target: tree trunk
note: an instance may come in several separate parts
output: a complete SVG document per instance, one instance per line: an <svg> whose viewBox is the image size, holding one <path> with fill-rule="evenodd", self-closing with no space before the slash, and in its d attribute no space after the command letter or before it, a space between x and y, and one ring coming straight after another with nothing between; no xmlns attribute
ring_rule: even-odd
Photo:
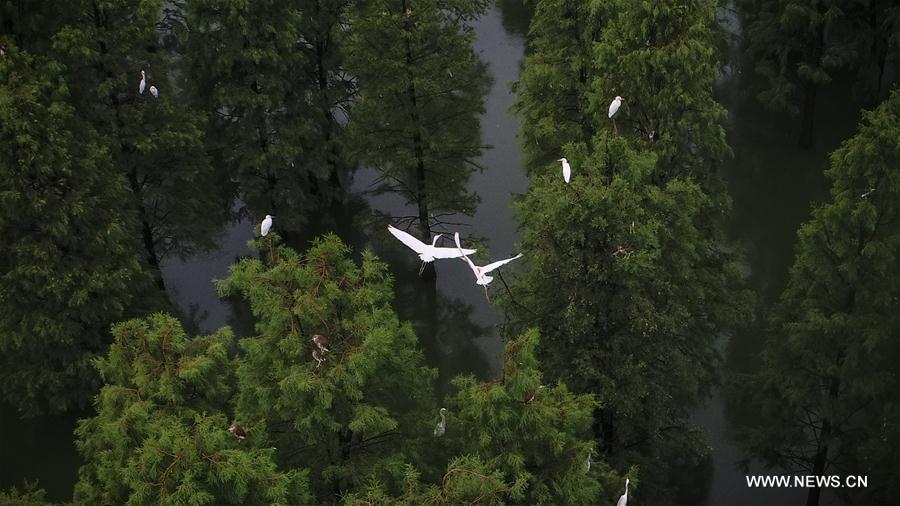
<svg viewBox="0 0 900 506"><path fill-rule="evenodd" d="M415 85L411 69L413 62L412 50L408 36L405 40L405 55L408 84L406 91L410 106L410 120L414 128L413 143L415 162L415 169L416 191L415 200L418 206L418 215L420 228L424 236L423 242L430 243L432 236L432 231L430 227L428 199L426 184L426 172L424 158L424 145L421 130ZM434 262L428 262L420 274L423 279L432 280L436 278L436 273ZM404 23L404 32L408 34L413 30L408 17ZM406 0L402 1L402 6L404 13L408 13Z"/></svg>
<svg viewBox="0 0 900 506"><path fill-rule="evenodd" d="M812 474L815 477L823 476L826 471L827 458L829 449L827 439L830 435L830 422L825 418L820 435L820 444L815 457ZM818 484L809 490L807 498L806 506L818 506L820 501L821 489Z"/></svg>

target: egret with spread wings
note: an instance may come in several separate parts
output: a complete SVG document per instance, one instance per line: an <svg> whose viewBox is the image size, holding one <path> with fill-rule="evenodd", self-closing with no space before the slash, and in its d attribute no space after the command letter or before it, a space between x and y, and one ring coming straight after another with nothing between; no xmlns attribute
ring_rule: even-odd
<svg viewBox="0 0 900 506"><path fill-rule="evenodd" d="M476 284L484 286L487 297L487 285L491 283L493 277L486 274L510 262L523 256L521 253L513 257L488 264L484 266L476 266L468 257L466 252L472 250L464 250L461 247L458 231L455 235L455 241L458 249L461 254L459 255L469 266L476 278Z"/></svg>
<svg viewBox="0 0 900 506"><path fill-rule="evenodd" d="M443 235L439 234L434 237L431 246L420 241L408 233L400 230L388 224L388 231L404 244L417 253L419 257L423 262L419 272L422 273L426 264L432 262L436 259L441 259L456 258L468 254L474 254L476 250L467 249L463 250L459 248L435 247L437 240Z"/></svg>

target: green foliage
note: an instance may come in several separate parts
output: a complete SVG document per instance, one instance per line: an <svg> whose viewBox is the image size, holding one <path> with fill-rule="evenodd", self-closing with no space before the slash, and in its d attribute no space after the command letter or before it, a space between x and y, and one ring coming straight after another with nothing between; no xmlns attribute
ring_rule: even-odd
<svg viewBox="0 0 900 506"><path fill-rule="evenodd" d="M522 249L532 267L514 281L502 301L510 319L512 333L535 325L544 337L539 355L545 368L578 392L593 392L605 403L598 413L602 453L611 456L614 464L626 466L639 462L645 474L657 474L652 468L662 462L688 461L704 450L688 418L713 381L718 359L714 344L716 337L747 317L749 296L741 287L737 259L708 231L705 217L718 210L696 182L676 176L660 187L651 183L657 160L652 154L634 151L625 139L601 137L594 142L594 152L588 156L584 147L573 146L570 153L574 174L571 184L563 184L554 170L533 179L528 193L516 206L523 229ZM663 500L658 493L648 486L648 495Z"/></svg>
<svg viewBox="0 0 900 506"><path fill-rule="evenodd" d="M105 145L109 147L116 167L128 180L132 194L131 205L138 213L142 227L133 232L143 238L148 260L153 267L157 267L158 258L171 253L189 254L197 247L211 246L213 235L228 206L216 198L217 181L204 149L205 118L190 108L180 98L174 57L160 43L161 37L173 29L167 18L160 20L164 4L163 0L112 0L100 2L77 0L67 3L68 21L54 37L54 49L67 67L76 107L80 116L88 120L103 136ZM159 90L159 99L151 98L149 91L138 95L141 69L147 71L147 88L154 84Z"/></svg>
<svg viewBox="0 0 900 506"><path fill-rule="evenodd" d="M234 337L227 328L214 335L197 337L187 336L175 318L160 313L143 320L133 320L114 326L115 339L107 357L95 362L106 383L96 400L97 416L81 421L76 431L78 449L85 459L75 491L75 504L295 504L308 501L304 471L278 472L274 462L275 449L261 448L251 429L247 440L240 441L227 431L229 423L223 412L234 385L233 371L227 350Z"/></svg>
<svg viewBox="0 0 900 506"><path fill-rule="evenodd" d="M90 126L79 120L69 101L69 92L58 63L31 55L10 45L0 60L0 211L0 362L0 382L4 397L25 412L60 411L86 403L99 385L89 360L103 351L110 340L109 323L127 316L128 310L148 279L133 255L137 245L129 235L136 221L127 206L128 190L124 179L113 169L108 151Z"/></svg>
<svg viewBox="0 0 900 506"><path fill-rule="evenodd" d="M900 171L900 92L896 92L875 111L866 114L858 133L833 154L827 176L832 182L831 201L814 209L810 220L799 229L797 253L788 283L772 322L772 334L766 345L761 368L744 382L745 396L762 413L762 423L744 435L750 454L766 463L818 475L832 474L838 469L872 477L898 469L897 455L885 446L897 441L896 414L899 406L900 348L896 339L900 326L896 310L900 294ZM898 491L892 481L863 491L866 503L889 503Z"/></svg>
<svg viewBox="0 0 900 506"><path fill-rule="evenodd" d="M244 354L239 358L237 372L239 387L236 410L238 419L267 435L276 447L279 464L289 468L308 467L318 503L330 503L361 484L371 474L403 480L403 461L417 461L431 430L424 413L432 404L432 384L437 372L427 367L410 324L400 323L390 304L393 284L385 265L368 252L363 253L360 265L349 258L349 250L336 236L328 235L314 243L305 255L275 244L277 236L271 234L256 246L269 258L269 262L246 258L233 267L230 278L218 283L222 296L241 294L249 303L257 321L256 336L241 340ZM329 337L331 350L323 353L324 363L318 364L311 354L318 349L311 339L316 333Z"/></svg>
<svg viewBox="0 0 900 506"><path fill-rule="evenodd" d="M377 192L397 192L417 208L417 219L425 235L430 235L430 214L459 213L472 214L479 199L467 189L468 178L476 169L473 160L481 153L479 116L483 109L483 95L487 92L488 76L470 46L475 34L468 22L484 11L487 2L467 0L440 2L433 0L376 0L355 4L346 43L347 69L357 80L359 91L355 99L349 128L355 153L361 162L381 171Z"/></svg>
<svg viewBox="0 0 900 506"><path fill-rule="evenodd" d="M597 504L602 491L601 482L612 482L616 477L605 463L594 454L591 470L586 473L584 469L588 453L592 451L591 430L596 402L592 396L572 394L564 384L542 385L535 352L538 342L538 332L533 330L506 343L503 372L499 380L485 384L470 376L457 377L453 384L460 390L448 403L447 435L451 446L462 455L476 455L501 472L505 482L509 483L507 502L518 504Z"/></svg>
<svg viewBox="0 0 900 506"><path fill-rule="evenodd" d="M0 504L7 506L48 506L53 503L46 500L46 492L38 488L36 484L26 483L21 492L15 487L11 487L8 491L0 490Z"/></svg>
<svg viewBox="0 0 900 506"><path fill-rule="evenodd" d="M528 51L518 81L512 86L516 96L515 109L522 119L521 138L526 160L525 167L529 174L544 169L547 163L560 157L560 150L565 144L590 141L598 127L587 106L595 71L593 54L593 45L598 41L605 22L586 1L552 0L533 2L534 13L529 26Z"/></svg>
<svg viewBox="0 0 900 506"><path fill-rule="evenodd" d="M730 154L723 127L726 111L713 97L713 85L719 71L717 49L721 35L715 16L716 1L712 0L669 0L650 2L639 2L632 0L604 0L595 2L606 22L601 39L594 47L595 78L591 82L590 100L594 123L613 128L608 116L608 105L619 94L626 100L614 118L621 133L633 136L637 146L646 147L658 155L656 181L665 181L676 176L693 176L702 182L716 179L720 161Z"/></svg>
<svg viewBox="0 0 900 506"><path fill-rule="evenodd" d="M282 229L296 230L305 223L305 214L322 202L334 198L341 133L333 114L337 108L345 107L351 90L343 75L336 36L347 1L341 0L297 0L287 1L197 0L187 4L189 31L187 49L191 87L196 99L213 119L209 139L216 161L240 186L240 198L254 212L277 215Z"/></svg>

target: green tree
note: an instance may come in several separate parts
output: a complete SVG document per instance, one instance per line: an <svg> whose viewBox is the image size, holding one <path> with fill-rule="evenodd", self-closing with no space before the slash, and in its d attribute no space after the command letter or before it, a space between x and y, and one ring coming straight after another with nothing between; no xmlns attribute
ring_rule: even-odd
<svg viewBox="0 0 900 506"><path fill-rule="evenodd" d="M879 476L898 472L900 460L885 444L898 441L896 414L900 406L900 347L896 338L900 331L897 303L900 298L900 171L900 92L895 91L877 110L865 114L858 133L832 154L831 167L826 173L832 184L830 202L813 209L812 218L799 229L797 252L787 285L772 320L772 328L759 370L744 380L745 396L762 415L762 422L744 435L749 454L767 464L811 475L848 474ZM896 498L897 486L892 481L854 492L852 503L887 504ZM809 490L807 505L819 505L820 488Z"/></svg>
<svg viewBox="0 0 900 506"><path fill-rule="evenodd" d="M359 486L371 473L381 477L390 486L404 478L404 462L417 462L432 429L426 410L433 405L432 390L436 371L427 367L410 324L400 322L390 305L393 295L391 278L384 264L365 251L359 264L349 258L349 249L335 235L328 235L314 243L303 255L283 246L275 246L278 236L271 234L257 246L267 256L268 262L247 258L232 267L230 278L218 283L222 296L241 294L248 302L257 321L256 335L242 340L237 369L239 388L236 404L237 418L266 434L277 449L277 460L284 468L308 467L317 504L332 503ZM320 350L311 338L318 334L330 339L329 351Z"/></svg>
<svg viewBox="0 0 900 506"><path fill-rule="evenodd" d="M46 500L46 492L38 488L36 484L27 483L20 492L16 487L12 487L8 490L0 490L0 504L8 506L48 506L53 503Z"/></svg>
<svg viewBox="0 0 900 506"><path fill-rule="evenodd" d="M528 50L520 75L512 88L516 95L515 109L522 121L520 132L526 160L525 167L529 174L537 170L544 170L547 163L560 157L560 150L564 145L574 142L587 142L596 134L597 124L590 111L588 100L595 73L593 47L599 40L605 22L591 6L589 2L577 0L532 1L534 12L529 25Z"/></svg>
<svg viewBox="0 0 900 506"><path fill-rule="evenodd" d="M340 182L342 129L334 117L336 113L347 106L351 88L342 70L337 33L344 16L347 0L309 0L246 2L235 0L200 0L187 3L188 42L186 50L194 98L212 118L209 142L214 158L239 184L239 196L252 212L277 215L282 229L297 230L305 223L307 212L337 197Z"/></svg>
<svg viewBox="0 0 900 506"><path fill-rule="evenodd" d="M620 132L633 138L638 146L647 147L658 155L656 181L665 181L676 176L692 176L705 183L716 178L720 162L730 154L723 127L726 111L713 97L713 84L719 72L717 53L721 36L715 15L716 2L712 0L667 0L652 2L636 2L629 0L608 0L600 2L602 15L608 22L594 51L596 76L592 83L590 96L594 123L614 126L608 118L608 107L614 96L621 95L626 100L614 118Z"/></svg>
<svg viewBox="0 0 900 506"><path fill-rule="evenodd" d="M262 440L250 429L246 440L240 440L227 431L229 422L224 413L235 382L233 365L228 357L228 349L234 338L226 327L214 335L194 337L187 336L176 318L162 314L155 314L145 319L128 321L114 326L115 339L107 357L97 360L96 365L106 383L96 400L97 416L81 421L76 431L78 449L85 459L75 491L75 504L296 504L309 502L305 473L301 471L279 472L273 459L276 450L261 447Z"/></svg>
<svg viewBox="0 0 900 506"><path fill-rule="evenodd" d="M471 48L475 33L468 22L485 10L485 1L459 0L440 2L432 0L376 0L355 4L346 43L347 69L357 80L358 91L349 125L354 151L361 162L380 171L377 191L398 193L416 208L415 215L405 218L408 224L417 223L427 242L431 238L433 220L452 213L472 214L479 198L467 189L468 178L477 168L474 161L481 151L479 121L488 84L487 74ZM425 277L432 277L434 270L431 264Z"/></svg>
<svg viewBox="0 0 900 506"><path fill-rule="evenodd" d="M185 105L180 93L174 56L159 41L174 30L168 18L162 17L164 1L160 0L113 1L77 0L65 4L66 23L54 37L54 49L66 65L77 111L101 133L110 149L116 168L126 177L132 193L131 204L140 221L140 228L134 232L142 238L148 264L156 271L158 284L162 287L162 279L158 272L160 259L170 253L189 254L197 247L210 246L217 227L230 204L218 199L217 181L204 148L205 117ZM148 86L155 85L159 90L159 99L154 99L148 92L137 94L142 69L147 72Z"/></svg>
<svg viewBox="0 0 900 506"><path fill-rule="evenodd" d="M657 161L652 153L635 151L624 138L601 136L594 143L594 150L589 156L585 147L574 147L569 154L576 171L570 185L564 184L554 170L532 179L528 194L515 206L523 230L522 249L532 266L513 281L501 300L510 320L507 334L536 326L543 337L539 355L546 370L578 392L593 392L604 402L595 415L601 451L615 466L641 465L647 495L663 503L666 466L692 460L706 449L689 419L713 382L717 365L716 338L747 317L749 294L742 289L738 262L707 229L706 218L715 204L691 178L674 177L659 187L652 183Z"/></svg>
<svg viewBox="0 0 900 506"><path fill-rule="evenodd" d="M744 47L755 71L763 80L757 96L763 105L800 115L800 146L812 146L819 89L834 79L839 72L849 70L857 71L857 92L872 104L883 95L885 75L891 53L896 51L900 26L900 8L888 0L858 2L843 0L827 0L812 2L797 0L742 0L737 3L744 28Z"/></svg>
<svg viewBox="0 0 900 506"><path fill-rule="evenodd" d="M412 465L406 468L406 485L398 496L392 497L378 481L372 481L364 492L350 496L345 504L473 504L596 504L614 500L622 481L593 450L591 441L592 412L598 404L592 395L574 395L562 384L544 386L535 353L539 334L532 330L506 344L502 376L498 380L484 383L469 375L457 377L453 382L459 391L449 399L445 435L433 445L433 458L449 460L445 472L433 480L425 479ZM589 452L594 453L589 469L587 465Z"/></svg>
<svg viewBox="0 0 900 506"><path fill-rule="evenodd" d="M59 63L30 55L8 43L0 63L0 235L0 383L4 397L25 412L60 411L86 404L98 386L97 377L90 364L91 357L103 352L110 341L109 324L129 315L130 308L147 287L149 278L134 257L140 246L130 235L136 221L128 205L128 185L111 164L110 155L93 129L80 119L69 103L70 95Z"/></svg>

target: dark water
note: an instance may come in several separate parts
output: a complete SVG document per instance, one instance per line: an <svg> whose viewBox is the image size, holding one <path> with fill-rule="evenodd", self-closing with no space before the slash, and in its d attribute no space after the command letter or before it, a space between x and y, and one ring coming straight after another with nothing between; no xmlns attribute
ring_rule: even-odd
<svg viewBox="0 0 900 506"><path fill-rule="evenodd" d="M858 110L839 94L839 84L821 94L816 147L806 152L796 147L796 120L763 111L743 90L745 76L738 72L721 79L719 96L729 111L728 135L735 155L722 170L734 201L730 234L744 246L751 269L752 282L764 301L772 301L782 289L792 257L797 226L808 217L810 203L826 196L822 171L827 165L827 153L853 132ZM361 168L348 185L360 197L331 212L326 220L311 220L310 229L300 237L287 237L288 244L303 248L313 236L333 230L355 249L370 248L385 259L396 277L396 308L401 318L413 321L430 364L440 369L440 394L451 377L462 372L487 377L497 374L502 345L496 327L501 317L462 262L439 262L436 289L425 297L414 257L385 238L386 233L366 227L359 219L374 209L393 214L410 214L403 201L394 196L365 194L374 179L374 172ZM483 238L491 258L515 255L519 235L510 204L513 196L527 190L516 133L518 121L509 112L513 99L508 84L517 77L523 56L529 16L519 0L501 0L474 24L478 37L474 47L493 79L481 120L483 145L487 146L478 162L487 170L473 175L469 186L482 197L474 217L460 219L459 231ZM69 499L79 463L71 437L77 415L20 421L9 406L0 406L0 475L0 488L37 479L55 501ZM219 300L210 279L227 277L229 264L251 252L246 245L258 220L248 219L222 229L218 250L183 260L171 259L163 263L164 277L171 299L182 310L193 331L210 332L224 325L232 325L240 336L253 329L243 305ZM717 391L708 404L696 413L695 421L706 429L712 451L708 473L698 473L690 504L727 505L773 505L804 504L803 491L749 490L737 463L741 457L734 441L735 430L751 416L730 406ZM760 336L747 334L722 343L727 359L726 375L751 363L760 347Z"/></svg>

